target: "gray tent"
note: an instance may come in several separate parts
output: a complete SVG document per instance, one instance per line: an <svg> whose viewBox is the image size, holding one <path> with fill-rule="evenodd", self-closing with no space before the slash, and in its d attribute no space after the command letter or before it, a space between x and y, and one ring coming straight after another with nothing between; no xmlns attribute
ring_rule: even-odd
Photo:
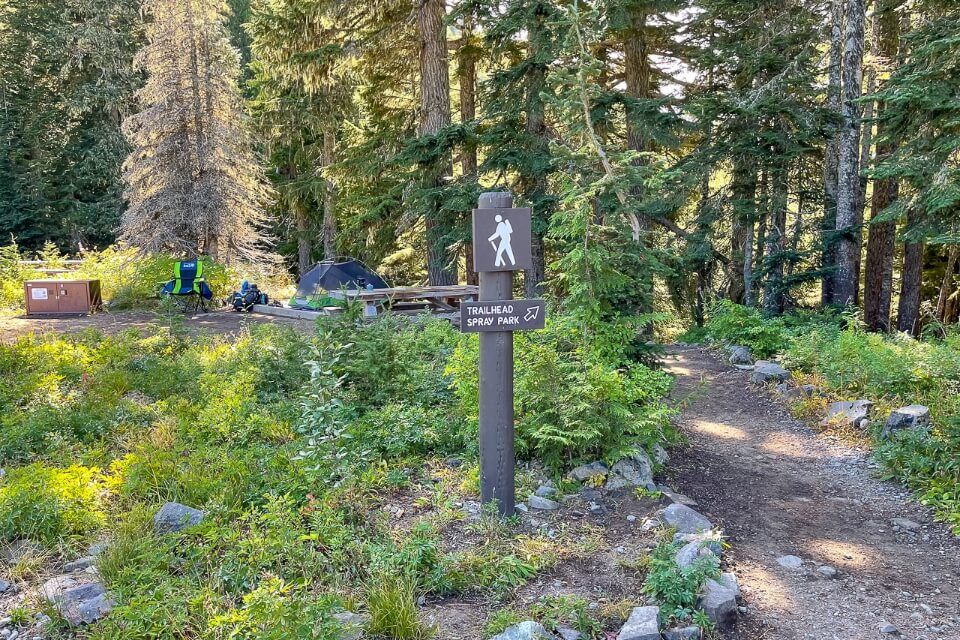
<svg viewBox="0 0 960 640"><path fill-rule="evenodd" d="M307 309L315 309L325 306L332 306L340 303L326 294L331 291L381 289L388 288L388 284L380 276L357 260L348 259L340 261L331 260L320 262L304 274L299 279L296 293L289 303L292 308Z"/></svg>

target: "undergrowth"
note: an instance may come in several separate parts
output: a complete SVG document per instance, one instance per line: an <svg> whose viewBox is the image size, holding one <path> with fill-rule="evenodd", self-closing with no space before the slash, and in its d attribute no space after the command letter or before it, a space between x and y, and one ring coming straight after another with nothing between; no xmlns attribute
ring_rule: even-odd
<svg viewBox="0 0 960 640"><path fill-rule="evenodd" d="M431 631L417 616L416 599L462 593L502 597L574 553L583 553L589 540L568 536L520 535L510 521L465 526L479 540L467 548L444 549L443 529L464 516L449 503L452 497L476 499L477 471L475 368L476 338L460 334L444 321L385 318L363 325L347 315L320 323L312 336L265 324L233 337L191 337L173 327L148 335L133 331L117 335L28 336L0 348L0 455L7 472L0 480L0 545L26 539L37 546L37 558L80 556L91 543L106 538L112 542L97 563L117 605L106 619L83 632L91 640L202 638L330 638L342 609L369 613L369 632L398 640L430 637ZM617 355L617 345L583 343L559 317L542 332L517 338L517 408L520 456L540 459L559 475L573 462L618 456L675 438L663 400L670 384L666 375ZM413 487L433 487L440 469L447 470L435 492L432 512L399 531L382 510L391 499ZM151 517L166 500L205 510L204 523L179 533L156 536ZM445 463L449 458L460 461L456 472ZM16 569L18 577L32 575L26 566Z"/></svg>

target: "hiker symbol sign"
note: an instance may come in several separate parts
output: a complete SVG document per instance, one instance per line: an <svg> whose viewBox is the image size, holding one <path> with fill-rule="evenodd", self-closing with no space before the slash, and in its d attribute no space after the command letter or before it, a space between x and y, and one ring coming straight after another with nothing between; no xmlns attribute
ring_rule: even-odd
<svg viewBox="0 0 960 640"><path fill-rule="evenodd" d="M525 270L532 268L531 241L531 212L529 208L478 210L473 211L474 266L476 272L480 272Z"/></svg>

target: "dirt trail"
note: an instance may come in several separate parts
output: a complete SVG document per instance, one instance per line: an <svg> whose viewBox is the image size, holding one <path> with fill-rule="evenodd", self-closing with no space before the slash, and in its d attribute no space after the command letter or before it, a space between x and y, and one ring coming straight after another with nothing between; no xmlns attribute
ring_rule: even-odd
<svg viewBox="0 0 960 640"><path fill-rule="evenodd" d="M748 609L732 637L745 640L851 640L888 638L960 640L960 542L896 485L873 479L874 465L865 452L817 434L790 415L782 402L765 392L749 385L748 376L698 348L677 346L670 349L666 368L677 376L676 400L686 400L680 423L691 444L673 458L676 486L699 502L699 509L723 527L732 545L724 560L738 573ZM789 554L802 557L803 567L792 570L779 566L777 558ZM901 517L923 525L913 533L894 528L890 519ZM816 570L826 564L839 570L836 578L826 578ZM899 630L893 634L880 633L881 625L892 624Z"/></svg>

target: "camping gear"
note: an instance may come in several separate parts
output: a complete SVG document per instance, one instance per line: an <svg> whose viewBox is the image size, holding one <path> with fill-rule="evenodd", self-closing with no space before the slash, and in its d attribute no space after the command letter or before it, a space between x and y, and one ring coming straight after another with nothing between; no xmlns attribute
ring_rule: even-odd
<svg viewBox="0 0 960 640"><path fill-rule="evenodd" d="M191 305L197 310L207 311L206 302L212 299L213 293L203 277L204 264L201 260L177 261L173 269L173 279L162 285L160 292L161 298L170 298L184 303L184 310L188 310Z"/></svg>
<svg viewBox="0 0 960 640"><path fill-rule="evenodd" d="M58 315L85 315L99 309L102 305L100 280L35 280L24 282L26 316Z"/></svg>
<svg viewBox="0 0 960 640"><path fill-rule="evenodd" d="M319 309L330 306L343 306L343 300L330 295L330 292L387 289L388 285L380 276L356 259L346 259L340 261L332 260L322 261L301 276L296 292L290 301L290 307L296 309Z"/></svg>
<svg viewBox="0 0 960 640"><path fill-rule="evenodd" d="M232 306L235 311L247 312L251 311L254 305L265 305L269 303L269 296L265 293L260 291L257 284L250 284L245 279L242 283L240 291L233 294L232 299Z"/></svg>

